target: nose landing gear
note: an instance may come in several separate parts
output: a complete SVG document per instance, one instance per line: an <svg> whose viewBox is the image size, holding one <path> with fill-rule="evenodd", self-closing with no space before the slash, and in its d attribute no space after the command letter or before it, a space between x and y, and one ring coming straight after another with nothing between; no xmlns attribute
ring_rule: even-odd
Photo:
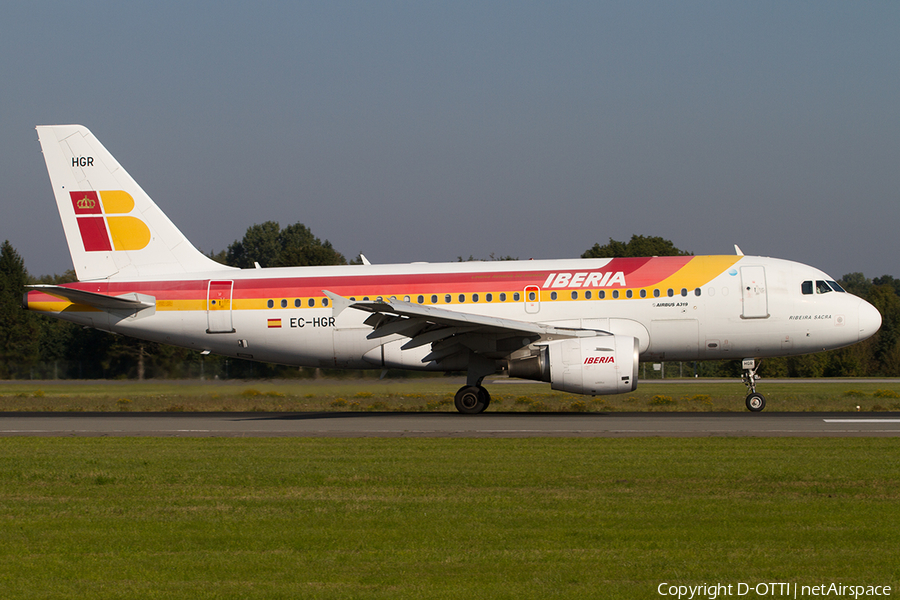
<svg viewBox="0 0 900 600"><path fill-rule="evenodd" d="M747 396L745 402L748 409L752 412L760 412L765 408L766 402L765 397L756 391L755 383L758 378L757 371L759 366L754 359L744 359L742 362L743 373L742 378L743 383L747 386L750 392Z"/></svg>

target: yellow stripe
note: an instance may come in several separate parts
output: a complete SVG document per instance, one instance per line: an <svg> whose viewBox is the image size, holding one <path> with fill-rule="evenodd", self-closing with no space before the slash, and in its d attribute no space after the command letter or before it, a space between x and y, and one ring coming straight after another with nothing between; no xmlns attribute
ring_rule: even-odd
<svg viewBox="0 0 900 600"><path fill-rule="evenodd" d="M37 302L29 301L28 306L29 310L41 312L59 313L64 311L69 312L100 312L99 309L85 305L81 305L63 301L57 302L50 301L44 302Z"/></svg>
<svg viewBox="0 0 900 600"><path fill-rule="evenodd" d="M647 298L651 298L653 288L663 291L668 288L679 289L684 288L693 289L705 285L738 262L741 256L703 256L695 257L677 272L652 287L617 288L620 293L619 299L625 299L627 289L633 290L633 299L640 299L640 289L647 290ZM466 293L466 303L458 302L459 293L452 293L450 304L506 304L525 302L525 292L519 289L502 292L479 292L479 299L477 303L472 302L472 293ZM281 298L276 298L276 305L270 309L267 298L233 299L232 304L233 310L296 310L313 308L321 309L322 297L315 297L316 307L308 307L308 297L303 297L301 307L293 306L294 297L287 308L281 308L280 303ZM158 311L208 311L207 298L170 300L158 299L155 306ZM29 309L44 312L60 312L67 309L78 311L97 311L97 309L67 302L51 302L29 302ZM540 302L552 302L550 295L555 290L558 294L558 301L563 300L571 301L570 294L572 290L564 288L559 290L541 289L539 296ZM424 304L449 304L444 301L444 293L423 294L425 300ZM599 300L600 289L591 289L592 297L590 301ZM585 288L578 288L578 300L587 300L584 296ZM494 294L494 301L489 303L484 299L487 293ZM611 289L605 289L607 299L612 299ZM507 300L503 301L499 299L500 293L507 293ZM520 293L520 301L512 300L515 293ZM431 295L438 295L437 303L431 302ZM418 295L409 295L414 303ZM403 298L405 294L397 294L397 298ZM374 301L377 296L370 296L370 301ZM360 296L356 301L362 301Z"/></svg>
<svg viewBox="0 0 900 600"><path fill-rule="evenodd" d="M722 255L724 256L704 256L694 257L691 261L668 278L660 282L656 287L661 288L685 288L692 289L703 286L735 264L742 257L736 256Z"/></svg>

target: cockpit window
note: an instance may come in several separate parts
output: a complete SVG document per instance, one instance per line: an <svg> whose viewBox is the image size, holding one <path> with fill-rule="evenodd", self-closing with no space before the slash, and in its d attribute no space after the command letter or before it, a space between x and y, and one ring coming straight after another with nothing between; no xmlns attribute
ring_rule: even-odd
<svg viewBox="0 0 900 600"><path fill-rule="evenodd" d="M801 291L803 295L810 295L814 293L823 294L833 292L847 293L837 282L830 280L825 281L821 280L816 280L815 282L809 280L801 282Z"/></svg>
<svg viewBox="0 0 900 600"><path fill-rule="evenodd" d="M826 281L818 280L816 282L816 293L822 294L825 293L829 293L833 291Z"/></svg>

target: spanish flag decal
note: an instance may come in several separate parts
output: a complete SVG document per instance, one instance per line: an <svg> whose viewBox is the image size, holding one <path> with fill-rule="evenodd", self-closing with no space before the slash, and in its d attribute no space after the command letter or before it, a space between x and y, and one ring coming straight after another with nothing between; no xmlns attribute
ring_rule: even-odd
<svg viewBox="0 0 900 600"><path fill-rule="evenodd" d="M122 251L143 249L150 243L151 235L147 225L137 217L127 215L134 209L134 201L130 194L121 190L69 192L72 202L85 251Z"/></svg>
<svg viewBox="0 0 900 600"><path fill-rule="evenodd" d="M281 328L282 326L282 320L279 318L270 318L267 320L268 326L268 328Z"/></svg>

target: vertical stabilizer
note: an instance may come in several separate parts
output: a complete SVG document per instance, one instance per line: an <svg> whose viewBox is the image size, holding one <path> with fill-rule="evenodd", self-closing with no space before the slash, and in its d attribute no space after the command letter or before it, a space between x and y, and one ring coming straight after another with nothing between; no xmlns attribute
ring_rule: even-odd
<svg viewBox="0 0 900 600"><path fill-rule="evenodd" d="M78 280L91 280L115 277L130 278L157 277L185 273L231 269L206 257L193 246L87 128L79 125L37 126L37 131Z"/></svg>

